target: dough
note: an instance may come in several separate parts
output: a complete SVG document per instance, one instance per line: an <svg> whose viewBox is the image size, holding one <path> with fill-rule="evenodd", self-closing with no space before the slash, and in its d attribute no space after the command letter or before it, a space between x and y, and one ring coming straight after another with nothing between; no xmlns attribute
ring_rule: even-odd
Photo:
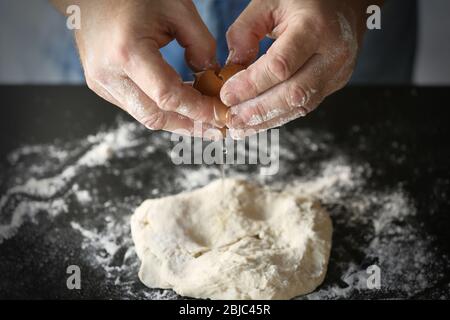
<svg viewBox="0 0 450 320"><path fill-rule="evenodd" d="M147 286L153 288L169 288L184 296L217 299L286 299L311 292L322 282L326 272L331 244L332 225L328 214L314 201L289 192L274 192L238 179L226 179L216 181L200 189L163 198L146 200L138 207L131 219L131 229L138 256L142 262L139 273L140 280Z"/></svg>

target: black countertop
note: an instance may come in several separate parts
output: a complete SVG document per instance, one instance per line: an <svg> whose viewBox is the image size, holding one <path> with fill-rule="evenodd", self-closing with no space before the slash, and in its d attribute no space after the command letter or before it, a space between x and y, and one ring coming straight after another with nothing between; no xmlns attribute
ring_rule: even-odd
<svg viewBox="0 0 450 320"><path fill-rule="evenodd" d="M176 193L202 185L221 175L215 166L174 166L168 156L171 144L168 134L150 132L137 125L121 111L98 98L85 87L55 86L1 86L0 93L2 97L0 123L0 298L45 298L166 299L179 298L174 292L147 288L136 278L139 263L134 252L129 230L129 216L143 199ZM323 284L306 298L318 299L361 298L450 298L450 187L450 153L449 142L450 88L354 88L345 89L329 98L313 113L284 127L280 132L281 162L279 175L264 179L267 183L277 185L300 182L304 188L317 188L318 197L330 212L334 224L333 245L327 276ZM69 290L66 285L68 265L78 265L81 270L81 290ZM381 289L368 289L366 285L367 267L374 264L381 269ZM256 166L232 166L227 169L230 175L239 173L260 181ZM87 156L93 163L80 165ZM105 145L115 149L105 151ZM108 159L100 159L107 152Z"/></svg>

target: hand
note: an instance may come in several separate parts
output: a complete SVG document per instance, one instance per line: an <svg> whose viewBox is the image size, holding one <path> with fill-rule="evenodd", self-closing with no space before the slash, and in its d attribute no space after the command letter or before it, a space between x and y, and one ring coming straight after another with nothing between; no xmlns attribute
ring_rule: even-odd
<svg viewBox="0 0 450 320"><path fill-rule="evenodd" d="M250 66L227 81L221 89L221 98L224 103L231 106L228 123L234 137L238 138L246 135L245 130L252 132L279 126L301 116L305 115L319 105L324 98L344 86L349 79L354 67L359 47L365 28L366 1L362 0L275 0L271 1L253 0L227 32L227 40L230 51L228 62ZM258 42L267 35L276 39L266 54L253 63L258 51Z"/></svg>
<svg viewBox="0 0 450 320"><path fill-rule="evenodd" d="M162 58L159 49L175 39L185 48L185 57L192 70L197 71L216 67L216 47L215 40L202 21L191 0L155 0L143 1L137 0L95 1L89 0L69 1L53 0L64 11L66 5L75 3L81 7L81 29L76 31L75 35L88 86L100 96L125 110L149 129L194 133L194 120L204 123L202 132L196 134L200 135L211 127L224 127L226 108L219 100L202 95L190 85L183 83L181 78Z"/></svg>

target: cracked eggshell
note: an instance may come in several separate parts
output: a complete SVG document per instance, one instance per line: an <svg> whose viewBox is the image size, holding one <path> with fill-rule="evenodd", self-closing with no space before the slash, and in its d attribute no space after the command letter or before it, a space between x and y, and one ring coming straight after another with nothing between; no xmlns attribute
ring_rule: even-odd
<svg viewBox="0 0 450 320"><path fill-rule="evenodd" d="M219 77L222 79L223 83L223 84L233 76L239 72L246 69L243 66L235 64L231 64L226 66L219 72Z"/></svg>
<svg viewBox="0 0 450 320"><path fill-rule="evenodd" d="M194 75L195 79L193 87L205 95L213 97L219 97L221 88L223 84L222 80L219 78L213 70L208 70L203 72L197 73Z"/></svg>
<svg viewBox="0 0 450 320"><path fill-rule="evenodd" d="M193 87L205 95L213 97L220 97L220 91L224 83L235 74L245 69L242 65L235 65L231 64L224 67L217 73L213 70L208 70L201 72L195 74L195 79Z"/></svg>

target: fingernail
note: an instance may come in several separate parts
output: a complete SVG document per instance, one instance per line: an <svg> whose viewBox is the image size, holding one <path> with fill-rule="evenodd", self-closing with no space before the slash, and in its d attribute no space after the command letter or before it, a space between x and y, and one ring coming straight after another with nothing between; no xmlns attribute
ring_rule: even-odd
<svg viewBox="0 0 450 320"><path fill-rule="evenodd" d="M228 106L232 106L238 104L239 102L235 94L231 92L228 92L224 94L223 98L223 102Z"/></svg>
<svg viewBox="0 0 450 320"><path fill-rule="evenodd" d="M216 102L214 105L214 117L215 125L220 128L222 128L226 126L227 120L228 109L225 105L221 103L219 99L218 98Z"/></svg>
<svg viewBox="0 0 450 320"><path fill-rule="evenodd" d="M229 54L226 60L226 63L224 64L228 65L228 64L233 62L232 60L234 59L235 53L235 49L231 48L229 51Z"/></svg>

